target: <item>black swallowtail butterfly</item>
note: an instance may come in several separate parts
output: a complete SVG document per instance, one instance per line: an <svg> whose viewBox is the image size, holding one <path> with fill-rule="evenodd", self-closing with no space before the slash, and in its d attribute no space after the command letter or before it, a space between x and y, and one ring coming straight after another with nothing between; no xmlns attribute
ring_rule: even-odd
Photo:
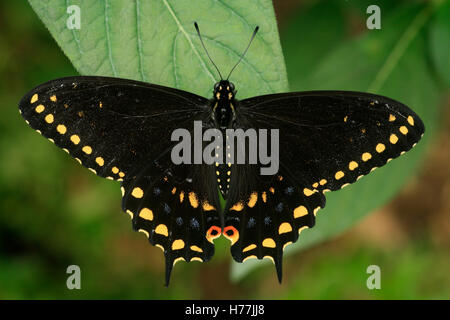
<svg viewBox="0 0 450 320"><path fill-rule="evenodd" d="M284 247L297 241L301 231L314 226L316 212L325 206L325 192L339 190L407 151L419 141L424 132L424 126L421 120L411 109L399 102L379 95L358 92L332 91L295 92L258 96L240 101L235 99L235 87L230 81L221 79L214 87L214 94L211 100L185 91L126 79L89 76L78 76L58 79L40 85L25 95L19 105L20 112L30 126L73 157L81 164L99 176L121 182L123 210L131 216L133 228L147 235L151 244L162 248L166 261L166 286L174 264L179 261L209 261L214 253L213 240L222 234L231 241L231 254L238 263L251 258L269 258L274 262L279 280L282 276L282 259ZM175 143L171 140L171 132L178 128L192 129L194 121L201 121L204 128L279 128L279 171L276 175L264 176L259 175L259 165L229 164L175 165L170 158L170 151ZM225 209L221 209L218 189L226 201Z"/></svg>

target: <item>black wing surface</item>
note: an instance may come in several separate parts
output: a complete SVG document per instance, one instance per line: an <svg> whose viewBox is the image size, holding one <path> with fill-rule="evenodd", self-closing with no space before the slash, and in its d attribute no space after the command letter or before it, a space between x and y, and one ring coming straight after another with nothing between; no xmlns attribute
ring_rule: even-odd
<svg viewBox="0 0 450 320"><path fill-rule="evenodd" d="M296 241L300 232L306 228L314 225L316 211L325 206L324 192L342 188L409 150L419 141L424 132L424 126L420 118L411 109L399 102L379 95L356 92L334 91L313 91L260 96L240 101L236 108L237 116L237 128L279 129L279 172L272 176L261 176L259 172L260 165L234 165L229 195L224 213L225 217L224 236L228 231L232 245L231 250L234 260L241 262L249 258L270 258L275 264L280 282L283 250L285 246Z"/></svg>
<svg viewBox="0 0 450 320"><path fill-rule="evenodd" d="M208 234L212 226L219 225L218 213L219 203L217 192L213 192L214 174L208 166L173 165L169 153L175 142L171 141L172 130L184 128L192 132L194 120L207 121L209 114L209 100L181 90L130 80L114 78L78 76L58 79L40 85L24 96L19 105L20 112L30 126L73 157L89 170L102 177L122 182L123 210L131 214L134 229L147 235L151 244L161 247L166 257L166 283L168 283L172 266L179 260L194 261L208 261L214 253L212 241L213 235Z"/></svg>

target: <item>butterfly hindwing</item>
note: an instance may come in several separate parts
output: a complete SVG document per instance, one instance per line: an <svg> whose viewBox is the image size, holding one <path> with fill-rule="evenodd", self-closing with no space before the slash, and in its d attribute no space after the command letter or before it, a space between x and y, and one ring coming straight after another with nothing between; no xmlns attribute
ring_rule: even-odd
<svg viewBox="0 0 450 320"><path fill-rule="evenodd" d="M142 232L149 238L150 243L162 249L166 260L166 285L168 285L172 268L175 263L181 260L189 262L194 261L206 262L213 256L214 252L213 240L220 235L219 205L217 193L211 194L208 187L205 183L205 179L199 179L199 171L208 170L206 167L202 168L183 165L162 171L156 165L150 165L132 179L125 179L122 184L123 202L122 201L123 210L131 215L134 230Z"/></svg>
<svg viewBox="0 0 450 320"><path fill-rule="evenodd" d="M239 187L232 184L225 211L225 226L222 233L231 241L231 252L234 259L238 262L243 262L252 258L263 259L268 257L275 265L280 282L282 277L282 260L283 252L286 246L296 242L300 233L306 228L312 228L315 223L315 218L317 211L325 206L325 196L318 191L305 194L302 187L298 185L282 170L276 175L272 176L258 177L259 170L258 166L233 165L234 172L233 177L244 176L249 180L245 184L241 183Z"/></svg>

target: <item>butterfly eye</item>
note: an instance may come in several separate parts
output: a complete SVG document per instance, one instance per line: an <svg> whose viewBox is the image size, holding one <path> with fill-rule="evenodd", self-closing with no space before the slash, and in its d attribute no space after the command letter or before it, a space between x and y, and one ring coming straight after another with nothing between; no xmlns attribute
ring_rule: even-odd
<svg viewBox="0 0 450 320"><path fill-rule="evenodd" d="M230 82L229 86L230 86L231 91L234 91L235 89L235 88L234 84Z"/></svg>
<svg viewBox="0 0 450 320"><path fill-rule="evenodd" d="M214 89L216 92L219 86L219 83L215 83L214 88Z"/></svg>

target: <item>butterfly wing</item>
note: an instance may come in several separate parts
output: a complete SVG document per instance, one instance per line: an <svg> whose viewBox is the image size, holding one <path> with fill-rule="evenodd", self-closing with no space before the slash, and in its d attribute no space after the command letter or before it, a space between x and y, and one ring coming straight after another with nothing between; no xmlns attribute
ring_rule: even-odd
<svg viewBox="0 0 450 320"><path fill-rule="evenodd" d="M211 239L206 238L207 231L213 225L218 225L218 197L210 190L209 167L200 166L174 165L170 158L170 151L174 144L171 140L173 130L183 128L192 133L194 120L203 121L209 117L209 101L202 97L179 90L130 80L102 77L81 77L63 78L48 82L37 87L24 96L19 105L20 112L30 126L68 153L84 166L101 177L122 182L123 209L132 215L134 229L145 233L152 244L163 248L167 264L167 283L173 264L179 259L209 261L214 251Z"/></svg>
<svg viewBox="0 0 450 320"><path fill-rule="evenodd" d="M267 256L275 262L279 278L281 281L281 259L283 250L286 245L297 240L298 233L306 227L313 227L315 213L326 204L323 192L337 190L355 181L412 148L420 139L424 132L424 125L418 116L406 106L394 100L377 95L355 92L327 91L316 91L259 96L241 101L236 109L238 122L237 126L242 128L271 129L279 129L279 159L280 169L277 175L271 177L259 175L259 166L243 166L235 165L236 180L245 178L250 181L245 183L232 181L230 195L225 212L225 223L224 236L228 228L237 231L232 241L232 255L239 263L250 257L261 259Z"/></svg>

